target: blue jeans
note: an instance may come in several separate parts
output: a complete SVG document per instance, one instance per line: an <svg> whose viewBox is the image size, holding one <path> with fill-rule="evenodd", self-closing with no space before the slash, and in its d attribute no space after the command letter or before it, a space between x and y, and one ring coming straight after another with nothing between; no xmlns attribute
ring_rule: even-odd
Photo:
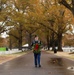
<svg viewBox="0 0 74 75"><path fill-rule="evenodd" d="M34 54L34 61L35 65L40 65L40 59L41 53L36 54L35 52Z"/></svg>

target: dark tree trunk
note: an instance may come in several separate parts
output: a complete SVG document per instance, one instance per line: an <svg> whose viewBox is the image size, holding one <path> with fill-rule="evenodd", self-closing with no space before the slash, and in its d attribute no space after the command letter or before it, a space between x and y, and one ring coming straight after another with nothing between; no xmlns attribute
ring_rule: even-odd
<svg viewBox="0 0 74 75"><path fill-rule="evenodd" d="M58 50L61 51L62 51L62 34L59 34L58 37Z"/></svg>
<svg viewBox="0 0 74 75"><path fill-rule="evenodd" d="M29 42L28 40L29 45L29 49L31 49L31 45L32 39L32 35L33 34L29 33Z"/></svg>
<svg viewBox="0 0 74 75"><path fill-rule="evenodd" d="M22 50L22 25L20 25L19 35L19 39L18 44L19 42L19 50Z"/></svg>
<svg viewBox="0 0 74 75"><path fill-rule="evenodd" d="M52 32L52 50L55 50L55 45L54 36L54 32Z"/></svg>
<svg viewBox="0 0 74 75"><path fill-rule="evenodd" d="M50 48L49 37L49 36L48 34L46 38L47 40L47 45L49 51Z"/></svg>
<svg viewBox="0 0 74 75"><path fill-rule="evenodd" d="M12 49L12 45L11 36L10 37L9 45L10 51Z"/></svg>
<svg viewBox="0 0 74 75"><path fill-rule="evenodd" d="M52 32L52 50L55 50L55 45L54 36L55 34L53 30ZM54 20L50 20L50 21L52 28L53 29L54 29Z"/></svg>
<svg viewBox="0 0 74 75"><path fill-rule="evenodd" d="M19 50L22 50L22 38L20 38L19 41Z"/></svg>

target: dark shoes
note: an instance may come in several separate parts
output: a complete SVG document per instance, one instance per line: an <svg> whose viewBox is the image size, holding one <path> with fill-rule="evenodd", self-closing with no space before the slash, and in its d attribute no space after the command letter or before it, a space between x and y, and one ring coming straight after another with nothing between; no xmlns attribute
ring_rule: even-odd
<svg viewBox="0 0 74 75"><path fill-rule="evenodd" d="M40 64L38 67L40 68L41 66ZM35 65L36 69L37 67L37 65Z"/></svg>
<svg viewBox="0 0 74 75"><path fill-rule="evenodd" d="M41 67L41 65L38 66Z"/></svg>

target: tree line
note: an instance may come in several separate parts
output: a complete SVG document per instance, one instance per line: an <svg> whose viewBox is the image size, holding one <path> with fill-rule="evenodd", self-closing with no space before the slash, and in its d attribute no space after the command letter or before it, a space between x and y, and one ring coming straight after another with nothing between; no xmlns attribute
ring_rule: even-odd
<svg viewBox="0 0 74 75"><path fill-rule="evenodd" d="M36 34L38 34L43 44L49 48L47 49L49 49L51 45L53 50L54 50L56 45L58 48L58 50L62 50L62 38L63 36L67 31L72 32L72 21L74 13L74 0L0 0L0 15L1 13L0 18L0 34L4 32L6 32L9 36L9 44L10 50L14 45L14 47L18 47L20 51L22 49L22 45L26 43L28 43L30 48L30 46L33 38L33 36Z"/></svg>

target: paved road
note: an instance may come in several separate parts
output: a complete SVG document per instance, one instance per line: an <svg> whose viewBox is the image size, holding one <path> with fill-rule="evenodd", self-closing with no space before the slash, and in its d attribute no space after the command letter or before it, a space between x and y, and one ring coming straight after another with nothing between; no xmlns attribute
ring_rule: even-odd
<svg viewBox="0 0 74 75"><path fill-rule="evenodd" d="M0 66L0 75L74 75L74 71L68 70L67 67L70 66L74 66L74 61L73 61L66 59L65 59L61 57L55 56L55 55L44 52L42 52L41 61L42 67L40 68L36 68L34 67L33 58L33 53L31 52L27 54L22 56L10 61L5 63L1 65Z"/></svg>

